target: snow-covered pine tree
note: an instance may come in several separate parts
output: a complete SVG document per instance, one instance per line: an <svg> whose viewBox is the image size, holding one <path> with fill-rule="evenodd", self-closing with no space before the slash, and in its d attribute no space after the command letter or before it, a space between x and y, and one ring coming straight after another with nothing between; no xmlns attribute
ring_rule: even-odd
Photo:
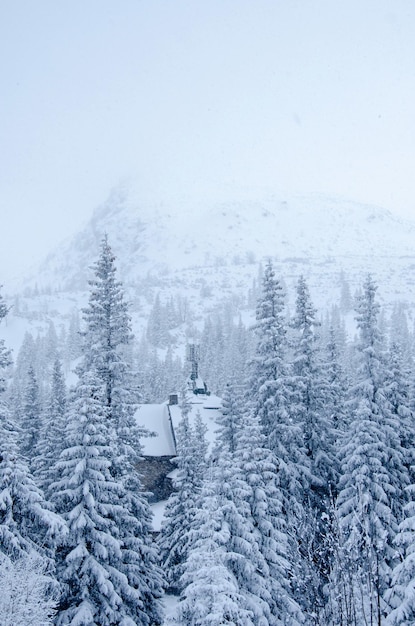
<svg viewBox="0 0 415 626"><path fill-rule="evenodd" d="M49 325L46 333L38 335L35 341L35 356L33 366L39 389L38 393L40 404L45 407L49 393L49 381L51 380L54 362L58 356L58 339L53 321L49 321Z"/></svg>
<svg viewBox="0 0 415 626"><path fill-rule="evenodd" d="M338 449L349 423L350 417L347 408L348 381L343 370L338 335L332 324L328 329L326 346L322 356L322 379L321 389L324 399L323 410L325 419L329 425L327 434L331 448L337 452L331 455L332 464L326 467L329 484L324 501L324 509L322 513L308 509L308 514L313 516L309 525L315 529L309 542L311 562L314 558L315 543L314 538L317 531L320 535L318 557L319 566L323 568L317 584L326 583L322 594L323 602L317 617L320 622L333 626L348 624L350 605L347 582L347 565L354 557L346 551L344 544L344 536L339 528L335 502L340 471L340 464L337 454Z"/></svg>
<svg viewBox="0 0 415 626"><path fill-rule="evenodd" d="M398 535L395 538L395 544L402 554L402 559L397 562L393 571L390 587L386 593L386 599L391 609L385 621L388 626L412 626L415 622L415 506L415 485L411 484L408 488L408 496L410 500L406 505L404 509L405 513L405 519L400 523Z"/></svg>
<svg viewBox="0 0 415 626"><path fill-rule="evenodd" d="M138 361L143 369L140 372L140 390L143 396L143 401L151 403L165 401L166 395L164 384L164 371L163 364L159 356L156 348L147 345L144 352L138 353ZM143 347L143 342L140 346Z"/></svg>
<svg viewBox="0 0 415 626"><path fill-rule="evenodd" d="M118 449L117 449L119 472L128 471L120 466L130 467L132 462L137 462L140 451L140 432L135 424L134 415L138 398L138 390L133 378L132 365L126 360L124 350L132 341L131 321L121 282L117 280L116 273L115 259L106 236L104 236L98 261L93 265L94 277L89 281L90 291L88 306L83 309L84 322L82 360L77 370L78 374L90 371L94 371L105 387L105 403L108 418L117 432Z"/></svg>
<svg viewBox="0 0 415 626"><path fill-rule="evenodd" d="M162 393L163 391L162 401L172 393L176 392L180 387L181 382L183 379L183 368L181 360L179 356L175 355L171 345L169 345L167 349L163 364L163 370L164 374L163 381L163 386Z"/></svg>
<svg viewBox="0 0 415 626"><path fill-rule="evenodd" d="M182 394L182 417L176 432L177 456L175 460L178 471L175 481L175 490L171 495L167 503L159 539L160 559L169 590L175 594L182 589L180 579L183 573L184 564L189 554L193 524L200 505L200 494L206 470L206 460L207 444L205 438L205 427L199 418L195 423L195 428L190 427L188 414L190 410L190 405L183 401Z"/></svg>
<svg viewBox="0 0 415 626"><path fill-rule="evenodd" d="M4 397L3 395L6 389L6 383L5 379L4 374L5 369L12 363L10 350L6 348L4 340L0 338L0 398L4 404ZM0 292L0 322L5 318L9 310L9 309L4 301L2 294Z"/></svg>
<svg viewBox="0 0 415 626"><path fill-rule="evenodd" d="M13 377L7 393L11 413L14 421L20 425L22 421L24 413L24 397L28 382L28 370L30 366L34 367L35 359L35 342L31 333L26 332L16 358L13 370Z"/></svg>
<svg viewBox="0 0 415 626"><path fill-rule="evenodd" d="M218 370L222 371L222 366L223 354L218 357L218 350L214 340L214 326L212 317L208 316L205 320L200 339L200 367L209 383L209 385L212 390L216 390L218 382L218 377L216 374L215 368L216 362L218 365Z"/></svg>
<svg viewBox="0 0 415 626"><path fill-rule="evenodd" d="M358 347L359 365L356 384L351 391L354 406L351 424L344 436L340 450L341 472L337 505L339 528L344 538L343 545L348 554L353 555L353 560L349 561L348 579L351 588L348 596L354 599L353 613L356 617L355 625L365 622L381 624L387 612L387 607L384 601L385 593L390 585L392 569L397 556L394 541L397 532L396 503L403 504L403 491L408 479L401 447L399 426L391 411L391 406L385 391L385 378L382 340L378 327L379 305L376 300L377 286L369 275L363 286L363 292L357 301L357 320L360 336Z"/></svg>
<svg viewBox="0 0 415 626"><path fill-rule="evenodd" d="M278 431L288 423L288 415L287 406L289 402L289 391L287 385L286 352L287 347L286 328L284 304L284 293L280 282L276 277L272 262L269 260L265 269L262 287L262 294L257 304L256 313L256 322L253 329L257 339L256 354L252 360L250 378L250 393L255 413L260 419L262 429L269 442L270 447L275 448L287 439Z"/></svg>
<svg viewBox="0 0 415 626"><path fill-rule="evenodd" d="M391 610L385 623L395 626L408 626L415 622L415 603L414 599L415 579L415 486L414 447L415 437L409 389L407 360L403 353L404 348L398 340L394 332L395 339L390 345L388 357L389 366L386 379L386 395L391 404L391 409L398 422L400 430L400 439L404 456L404 462L410 477L410 484L405 491L406 504L403 508L404 516L399 525L399 531L395 539L395 545L402 556L393 570L391 586L385 595ZM396 501L396 506L402 506L402 502ZM395 513L399 516L400 510Z"/></svg>
<svg viewBox="0 0 415 626"><path fill-rule="evenodd" d="M148 580L146 579L147 573L138 574L136 564L126 564L126 568L131 567L131 575L134 579L141 576L141 584L150 588L152 575L155 584L154 598L149 594L147 610L150 615L153 610L152 601L157 606L159 573L153 562L154 552L150 545L151 541L151 514L146 495L142 493L138 472L141 449L140 439L144 432L137 426L134 416L138 395L131 364L126 357L132 339L131 322L121 282L117 280L114 256L105 235L101 243L100 257L93 267L95 276L89 282L91 288L88 305L83 311L85 324L82 360L77 370L78 375L93 373L105 390L103 401L106 418L114 432L110 455L111 459L110 471L113 479L124 484L122 504L124 508L132 516L141 515L136 524L124 524L122 530L125 545L135 544L135 551L139 550L137 542L142 542L140 550L148 552ZM139 536L135 535L139 526Z"/></svg>
<svg viewBox="0 0 415 626"><path fill-rule="evenodd" d="M224 382L227 376L225 360L226 347L228 338L225 333L222 311L220 311L213 317L208 317L205 322L200 341L200 368L206 378L209 382L209 387L216 393L221 393Z"/></svg>
<svg viewBox="0 0 415 626"><path fill-rule="evenodd" d="M321 351L320 360L320 390L323 401L321 410L323 421L327 426L326 435L326 447L330 453L326 457L324 471L328 485L326 493L326 502L330 502L328 509L333 510L333 502L337 495L337 488L340 472L339 460L337 454L340 442L349 423L350 418L347 408L347 396L349 389L349 383L342 365L342 356L340 352L338 333L332 324L327 330L327 343ZM326 531L328 544L332 543L330 528Z"/></svg>
<svg viewBox="0 0 415 626"><path fill-rule="evenodd" d="M238 323L232 327L229 342L225 356L225 372L232 372L234 377L241 383L245 383L248 375L248 365L254 355L255 339L251 330L244 325L239 315Z"/></svg>
<svg viewBox="0 0 415 626"><path fill-rule="evenodd" d="M55 545L65 533L65 525L59 516L51 512L49 505L45 501L42 493L36 486L28 467L18 453L17 441L19 434L2 406L0 418L0 551L14 559L20 557L25 553L36 551L48 559L52 559Z"/></svg>
<svg viewBox="0 0 415 626"><path fill-rule="evenodd" d="M225 550L225 564L237 583L242 599L241 608L252 613L252 621L259 626L267 626L272 623L270 580L270 574L268 565L264 556L261 552L251 513L249 499L252 494L252 489L245 480L239 468L234 462L233 454L223 453L216 463L214 470L214 479L218 495L216 516L217 524L226 533ZM196 526L195 534L197 538L198 530Z"/></svg>
<svg viewBox="0 0 415 626"><path fill-rule="evenodd" d="M352 310L353 306L353 299L351 293L350 286L345 274L343 270L340 275L340 285L341 289L340 298L340 307L343 313L347 313Z"/></svg>
<svg viewBox="0 0 415 626"><path fill-rule="evenodd" d="M402 303L395 303L390 317L389 330L389 341L390 345L395 344L397 345L402 353L402 357L406 367L408 365L411 359L411 334L409 330L406 308Z"/></svg>
<svg viewBox="0 0 415 626"><path fill-rule="evenodd" d="M160 577L154 562L152 547L146 543L146 538L135 532L142 519L132 520L132 512L123 506L126 496L123 482L115 480L111 472L111 449L116 446L114 429L108 417L108 408L106 404L106 389L99 377L91 370L82 374L74 392L75 396L68 412L67 444L56 467L62 478L53 485L55 505L68 524L69 532L66 542L61 548L58 569L60 579L64 585L57 622L59 626L74 624L88 626L92 624L133 626L137 624L152 626L161 623L160 607L157 599L160 595ZM138 570L146 566L149 570L137 577ZM135 538L140 545L134 544Z"/></svg>
<svg viewBox="0 0 415 626"><path fill-rule="evenodd" d="M37 447L42 428L42 412L40 404L39 392L39 388L33 366L30 366L27 373L27 384L24 392L23 415L22 413L21 428L20 452L30 464L36 455Z"/></svg>
<svg viewBox="0 0 415 626"><path fill-rule="evenodd" d="M171 342L171 338L169 334L169 314L170 310L168 307L161 303L160 294L157 294L148 319L147 328L147 340L155 347L164 348Z"/></svg>
<svg viewBox="0 0 415 626"><path fill-rule="evenodd" d="M292 567L297 573L301 570L296 542L299 529L303 526L305 517L304 506L304 491L309 485L304 449L302 425L292 420L291 409L293 398L293 377L287 362L287 331L283 289L280 281L276 279L273 264L270 260L264 270L262 295L258 301L256 313L256 323L253 328L257 339L256 353L250 365L250 374L247 397L253 417L259 417L262 431L266 437L266 445L275 455L278 465L278 485L283 501L283 505L288 525L287 534L291 536L290 555Z"/></svg>
<svg viewBox="0 0 415 626"><path fill-rule="evenodd" d="M61 453L65 446L66 408L66 387L60 360L57 356L53 367L51 385L46 407L44 412L41 435L37 444L36 451L36 456L33 461L33 472L37 483L43 491L48 499L52 496L49 490L50 484L56 480L56 475L54 466Z"/></svg>
<svg viewBox="0 0 415 626"><path fill-rule="evenodd" d="M199 509L197 516L197 530L194 534L194 543L187 560L184 564L184 571L180 581L182 592L174 614L167 622L168 626L181 626L185 624L189 626L220 626L236 624L240 626L257 626L253 611L246 608L245 596L241 593L236 578L227 566L227 551L226 546L229 539L229 532L227 527L217 515L218 498L214 491L214 483L208 480L204 489L203 508Z"/></svg>
<svg viewBox="0 0 415 626"><path fill-rule="evenodd" d="M215 456L219 456L221 451L228 453L235 453L237 448L239 434L242 428L244 408L244 400L243 395L244 391L244 387L236 377L232 376L226 386L222 400L222 408L221 413L217 419L218 428L216 432L215 452Z"/></svg>
<svg viewBox="0 0 415 626"><path fill-rule="evenodd" d="M330 483L329 477L334 455L332 447L331 424L324 413L324 391L325 383L321 365L316 332L319 323L316 318L317 311L312 304L306 280L301 276L298 282L297 290L296 309L291 325L295 332L293 340L294 362L293 360L294 385L293 404L291 409L294 421L302 426L306 459L305 464L309 466L311 484L314 489L327 491Z"/></svg>
<svg viewBox="0 0 415 626"><path fill-rule="evenodd" d="M60 517L50 511L41 492L36 486L28 467L18 452L18 441L21 435L11 417L4 396L4 369L10 365L11 361L10 353L6 348L3 340L0 340L0 551L12 559L16 559L34 551L50 560L53 555L54 540L64 534L64 525ZM8 312L0 296L0 317Z"/></svg>
<svg viewBox="0 0 415 626"><path fill-rule="evenodd" d="M268 569L267 583L269 592L270 624L282 624L293 626L305 623L305 617L296 599L298 595L298 583L296 579L298 572L296 565L297 557L297 548L293 534L292 519L288 518L284 505L284 495L279 485L279 466L278 459L266 446L265 437L261 432L257 418L247 413L243 420L242 426L236 434L237 444L232 462L239 468L241 478L249 487L247 498L250 508L250 515L259 551L264 558Z"/></svg>
<svg viewBox="0 0 415 626"><path fill-rule="evenodd" d="M412 476L411 483L415 478L413 473L415 469L415 431L414 418L415 412L411 405L411 391L410 387L411 373L408 363L401 346L396 340L391 342L387 355L387 360L388 366L385 370L385 379L384 383L385 391L385 395L390 404L390 409L395 419L400 431L400 438L405 465ZM403 503L401 502L396 502L398 509L395 514L399 517L399 511Z"/></svg>
<svg viewBox="0 0 415 626"><path fill-rule="evenodd" d="M74 596L67 596L68 608L62 607L62 621L79 612L79 619L90 619L96 610L101 613L100 619L104 620L106 605L112 617L108 624L160 624L161 573L156 562L156 554L151 535L151 513L146 496L142 493L137 467L140 459L142 430L136 426L134 415L137 397L131 365L125 357L132 339L130 319L121 283L116 279L115 259L105 236L101 244L101 254L95 265L88 306L83 310L85 324L82 359L77 371L79 378L70 412L69 434L70 438L57 466L63 473L62 482L58 483L59 491L55 497L59 510L68 520L71 532L64 568L66 578L72 581ZM90 575L98 580L97 592L103 595L97 598L86 573L82 584L78 582L95 558L99 565ZM90 532L96 537L102 537L105 547L89 545L83 534ZM84 526L82 521L90 517L98 525ZM81 603L83 584L89 599ZM99 470L95 470L94 459L96 453ZM94 493L94 499L86 493L90 487ZM94 552L92 561L88 560L89 549ZM111 575L111 583L106 586L105 579Z"/></svg>
<svg viewBox="0 0 415 626"><path fill-rule="evenodd" d="M303 477L303 513L299 521L298 532L302 560L303 606L313 618L315 623L319 623L319 613L324 605L323 588L328 572L328 556L325 546L330 529L327 525L330 493L334 486L336 473L333 469L335 462L333 426L330 415L325 412L325 398L328 382L321 366L321 358L316 329L320 325L316 317L317 312L312 303L307 283L302 275L298 281L295 313L291 323L293 334L291 345L293 353L292 400L290 411L294 423L301 428L303 441L302 454L298 461Z"/></svg>
<svg viewBox="0 0 415 626"><path fill-rule="evenodd" d="M324 411L326 415L332 431L334 441L338 441L340 434L344 432L347 424L348 416L345 405L346 398L348 390L348 381L342 365L339 345L334 327L330 325L328 333L328 340L322 362L324 386L323 392L324 402ZM333 477L339 469L334 467L330 473ZM336 482L330 485L334 488L337 483L337 479Z"/></svg>
<svg viewBox="0 0 415 626"><path fill-rule="evenodd" d="M227 394L228 402L219 421L218 439L213 457L212 474L216 513L211 527L224 530L220 549L221 557L218 566L227 566L229 579L236 584L241 597L240 606L255 624L274 625L282 623L297 625L302 622L301 611L293 598L294 594L290 588L291 566L283 509L283 498L277 484L277 461L271 452L264 447L266 437L260 433L258 418L243 415L242 388L229 386ZM192 538L196 543L206 536L207 526L199 527L196 520ZM197 561L195 544L191 544L190 562ZM200 543L202 550L213 540L213 536ZM202 497L202 507L206 508L206 502ZM185 589L184 596L189 592Z"/></svg>
<svg viewBox="0 0 415 626"><path fill-rule="evenodd" d="M267 445L275 454L279 461L280 486L286 494L286 510L296 509L296 501L300 501L304 471L300 471L301 467L300 462L303 445L301 428L292 421L290 408L292 397L291 383L292 379L287 363L287 334L284 305L284 296L281 282L276 278L272 262L268 261L264 272L262 294L257 304L256 322L253 328L257 340L256 351L250 365L248 390L247 395L253 414L259 418L262 430L267 438Z"/></svg>

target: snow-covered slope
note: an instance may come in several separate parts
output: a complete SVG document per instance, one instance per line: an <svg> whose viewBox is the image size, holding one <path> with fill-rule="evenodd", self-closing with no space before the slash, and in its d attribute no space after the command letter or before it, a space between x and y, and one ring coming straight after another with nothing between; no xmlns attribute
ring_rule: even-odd
<svg viewBox="0 0 415 626"><path fill-rule="evenodd" d="M85 286L90 264L97 255L99 241L105 231L117 256L120 272L125 282L131 282L150 273L164 275L169 272L188 268L243 264L271 256L283 262L297 261L316 263L328 258L361 260L362 269L374 258L415 256L415 224L395 218L386 210L340 199L320 196L285 198L269 197L256 202L197 203L181 200L172 201L168 204L141 205L121 192L113 192L107 202L95 211L87 227L81 232L49 255L35 275L39 287L47 285L66 291L81 289Z"/></svg>
<svg viewBox="0 0 415 626"><path fill-rule="evenodd" d="M274 258L277 270L285 281L289 295L293 300L294 286L301 273L307 278L315 305L323 311L339 300L342 280L347 279L352 294L361 284L365 275L370 271L379 283L379 296L385 304L400 300L407 305L409 314L415 306L415 223L395 218L387 210L327 196L289 197L270 195L260 200L217 202L178 200L156 204L139 202L123 191L114 191L103 206L96 209L86 227L74 237L60 245L20 287L18 331L11 315L8 322L13 347L18 345L24 329L29 323L34 334L49 319L53 319L57 327L67 325L70 311L86 301L87 280L91 275L90 266L97 259L101 237L106 232L117 259L118 275L126 287L136 333L142 329L155 295L159 292L162 300L178 294L186 297L196 320L217 309L218 304L225 299L236 299L242 306L258 272L258 262L269 256Z"/></svg>

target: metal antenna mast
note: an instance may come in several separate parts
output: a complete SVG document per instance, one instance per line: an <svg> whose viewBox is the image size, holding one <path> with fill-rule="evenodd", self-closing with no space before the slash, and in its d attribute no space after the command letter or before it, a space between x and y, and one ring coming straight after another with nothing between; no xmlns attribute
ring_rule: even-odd
<svg viewBox="0 0 415 626"><path fill-rule="evenodd" d="M187 344L187 361L191 362L192 369L190 378L194 383L198 378L198 363L200 356L200 349L199 345L193 344Z"/></svg>

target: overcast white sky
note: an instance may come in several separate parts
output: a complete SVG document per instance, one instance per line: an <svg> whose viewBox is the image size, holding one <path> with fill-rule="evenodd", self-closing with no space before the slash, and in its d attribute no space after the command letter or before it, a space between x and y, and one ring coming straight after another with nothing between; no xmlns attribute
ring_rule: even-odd
<svg viewBox="0 0 415 626"><path fill-rule="evenodd" d="M287 193L323 192L340 194L356 200L381 205L400 215L415 219L415 2L411 0L139 0L70 0L1 0L0 9L0 209L1 213L0 282L46 253L68 233L74 233L121 180L132 179L145 200L182 195L219 196L225 188L229 194L266 188Z"/></svg>

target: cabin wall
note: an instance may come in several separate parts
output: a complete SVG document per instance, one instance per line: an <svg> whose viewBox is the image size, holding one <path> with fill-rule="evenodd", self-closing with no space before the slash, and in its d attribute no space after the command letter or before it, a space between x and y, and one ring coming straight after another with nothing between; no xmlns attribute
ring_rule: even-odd
<svg viewBox="0 0 415 626"><path fill-rule="evenodd" d="M150 493L149 502L153 503L168 499L173 490L172 480L167 476L175 469L175 465L171 462L172 456L162 456L158 457L144 457L138 467L142 482L143 490Z"/></svg>

